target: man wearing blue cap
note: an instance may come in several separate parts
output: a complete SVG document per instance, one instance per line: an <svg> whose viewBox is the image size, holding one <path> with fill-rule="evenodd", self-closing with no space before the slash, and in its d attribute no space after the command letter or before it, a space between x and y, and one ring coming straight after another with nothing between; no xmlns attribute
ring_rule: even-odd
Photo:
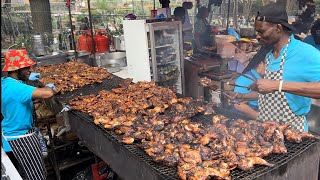
<svg viewBox="0 0 320 180"><path fill-rule="evenodd" d="M258 98L259 113L258 120L264 121L273 120L283 123L289 122L293 128L299 131L308 131L308 127L305 115L308 113L311 107L311 98L320 98L320 52L315 48L307 44L295 39L291 33L295 30L288 22L288 17L285 9L277 4L271 3L261 8L256 17L255 26L257 33L257 39L262 43L273 47L271 51L266 55L266 67L264 79L258 79L251 85L250 89L257 91L259 93L251 93L236 98L249 99Z"/></svg>

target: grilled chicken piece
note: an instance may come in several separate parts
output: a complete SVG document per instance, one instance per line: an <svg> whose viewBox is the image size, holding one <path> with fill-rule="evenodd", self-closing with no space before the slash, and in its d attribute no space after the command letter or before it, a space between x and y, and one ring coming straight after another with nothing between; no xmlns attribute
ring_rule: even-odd
<svg viewBox="0 0 320 180"><path fill-rule="evenodd" d="M123 81L119 83L119 86L124 88L128 87L133 80L132 78L128 78Z"/></svg>
<svg viewBox="0 0 320 180"><path fill-rule="evenodd" d="M195 172L196 171L196 167L197 167L195 164L187 163L182 160L181 159L178 163L177 173L180 179L183 180L187 180L187 177L191 176L189 175Z"/></svg>
<svg viewBox="0 0 320 180"><path fill-rule="evenodd" d="M123 142L125 144L133 144L134 140L134 138L130 137L125 137L123 138L122 138L121 142Z"/></svg>
<svg viewBox="0 0 320 180"><path fill-rule="evenodd" d="M124 134L132 134L134 131L135 130L131 128L126 126L120 126L119 128L115 130L115 133L119 135Z"/></svg>
<svg viewBox="0 0 320 180"><path fill-rule="evenodd" d="M284 141L284 137L283 132L280 131L283 130L278 128L280 127L277 127L274 132L273 137L273 149L272 153L278 154L282 154L287 153L287 148L285 146Z"/></svg>
<svg viewBox="0 0 320 180"><path fill-rule="evenodd" d="M269 163L265 160L259 157L247 157L245 158L240 160L238 166L240 169L244 170L248 170L254 167L254 165L261 165L270 166L270 167L274 166L273 164Z"/></svg>
<svg viewBox="0 0 320 180"><path fill-rule="evenodd" d="M101 117L96 117L94 118L94 122L96 125L103 124L108 124L111 120L109 117L105 116L99 116Z"/></svg>
<svg viewBox="0 0 320 180"><path fill-rule="evenodd" d="M215 133L209 133L211 134L207 134L200 138L202 139L200 140L202 145L206 145L210 143L210 141L215 140L213 139L217 139L220 137Z"/></svg>
<svg viewBox="0 0 320 180"><path fill-rule="evenodd" d="M213 153L211 149L207 147L203 146L200 146L200 154L203 161L207 161L212 160Z"/></svg>
<svg viewBox="0 0 320 180"><path fill-rule="evenodd" d="M301 135L302 139L315 139L319 140L320 138L320 137L316 136L306 132L302 132Z"/></svg>
<svg viewBox="0 0 320 180"><path fill-rule="evenodd" d="M230 179L229 174L230 176L230 171L226 169L222 169L217 167L214 168L196 168L196 170L193 174L192 172L191 176L187 179L192 180L207 180L212 179L209 177L213 177L215 179L219 179L228 180Z"/></svg>
<svg viewBox="0 0 320 180"><path fill-rule="evenodd" d="M216 179L228 180L232 179L230 177L230 170L226 169L218 168L205 168L206 174L210 177L212 177Z"/></svg>
<svg viewBox="0 0 320 180"><path fill-rule="evenodd" d="M263 123L262 122L261 126L264 127L264 132L263 136L265 141L270 141L275 131L278 126L278 123L274 123L270 121L268 121Z"/></svg>
<svg viewBox="0 0 320 180"><path fill-rule="evenodd" d="M155 145L150 148L145 150L145 151L148 155L152 157L156 157L158 155L156 154L161 154L164 150L164 146L159 144Z"/></svg>
<svg viewBox="0 0 320 180"><path fill-rule="evenodd" d="M183 161L187 163L197 164L202 162L201 155L200 156L200 151L198 150L190 149L190 145L184 145L179 147L179 154Z"/></svg>
<svg viewBox="0 0 320 180"><path fill-rule="evenodd" d="M202 78L201 78L199 82L200 85L204 87L208 87L210 89L214 91L217 90L218 86L214 84L212 80L206 77Z"/></svg>
<svg viewBox="0 0 320 180"><path fill-rule="evenodd" d="M287 129L284 131L284 135L287 141L288 140L289 142L296 143L300 143L302 140L301 134L292 130L293 129Z"/></svg>
<svg viewBox="0 0 320 180"><path fill-rule="evenodd" d="M225 123L228 118L224 117L226 116L220 115L217 115L213 116L212 120L213 124L219 123L224 124L225 124Z"/></svg>
<svg viewBox="0 0 320 180"><path fill-rule="evenodd" d="M202 168L200 170L200 168L187 179L189 180L208 180L210 178L207 172Z"/></svg>
<svg viewBox="0 0 320 180"><path fill-rule="evenodd" d="M184 104L188 104L194 100L190 97L184 97L186 98L181 98L177 99L178 102Z"/></svg>
<svg viewBox="0 0 320 180"><path fill-rule="evenodd" d="M185 130L189 132L198 133L199 133L201 129L199 128L201 128L201 124L195 123L188 123L190 124L186 124L184 127Z"/></svg>
<svg viewBox="0 0 320 180"><path fill-rule="evenodd" d="M237 142L235 146L235 153L239 156L244 156L252 151L251 150L249 147L248 142Z"/></svg>
<svg viewBox="0 0 320 180"><path fill-rule="evenodd" d="M209 103L205 106L204 116L205 115L210 115L214 113L215 113L215 111L213 107L215 106L215 104L211 102Z"/></svg>

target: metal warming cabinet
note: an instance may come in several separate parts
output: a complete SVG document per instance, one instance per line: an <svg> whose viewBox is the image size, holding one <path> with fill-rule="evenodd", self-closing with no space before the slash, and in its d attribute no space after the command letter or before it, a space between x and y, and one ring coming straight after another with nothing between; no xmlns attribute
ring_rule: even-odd
<svg viewBox="0 0 320 180"><path fill-rule="evenodd" d="M184 94L184 74L183 55L182 26L180 21L175 21L172 19L167 19L166 21L156 22L149 20L124 20L123 22L125 42L127 63L129 75L133 78L134 81L155 81L159 85L166 87L177 93Z"/></svg>

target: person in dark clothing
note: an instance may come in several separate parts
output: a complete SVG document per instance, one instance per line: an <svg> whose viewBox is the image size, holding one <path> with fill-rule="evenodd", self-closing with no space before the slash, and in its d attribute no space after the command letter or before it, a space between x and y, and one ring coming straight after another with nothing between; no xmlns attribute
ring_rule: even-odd
<svg viewBox="0 0 320 180"><path fill-rule="evenodd" d="M173 12L174 17L179 18L179 19L182 23L182 25L185 21L185 9L182 7L176 7L174 10L174 14Z"/></svg>
<svg viewBox="0 0 320 180"><path fill-rule="evenodd" d="M89 30L89 19L86 17L81 20L80 30Z"/></svg>
<svg viewBox="0 0 320 180"><path fill-rule="evenodd" d="M317 19L313 24L313 26L311 28L311 35L308 36L302 41L309 44L316 48L320 51L320 19Z"/></svg>
<svg viewBox="0 0 320 180"><path fill-rule="evenodd" d="M299 0L299 7L300 15L299 15L297 20L293 23L297 30L296 34L297 33L302 33L302 32L306 34L309 30L313 22L315 17L315 13L316 7L314 1L315 0Z"/></svg>
<svg viewBox="0 0 320 180"><path fill-rule="evenodd" d="M253 80L252 80L247 77L251 77L253 79L258 79L263 78L265 69L265 64L264 60L267 53L273 48L270 46L264 46L260 48L260 49L251 60L250 62L242 72L246 76L241 75L236 79L235 84L243 86L250 86L253 82L254 84ZM258 109L259 109L257 100L249 100L251 101L246 101L234 104L232 109L231 110L232 112L236 112L241 114L251 119L256 119L258 116ZM234 92L238 94L247 94L252 92L252 90L248 90L247 88L239 87L235 87Z"/></svg>
<svg viewBox="0 0 320 180"><path fill-rule="evenodd" d="M194 40L195 50L204 48L205 47L212 47L213 45L213 39L211 29L211 27L207 19L207 18L209 15L209 11L207 7L200 7L196 16L195 26L194 31Z"/></svg>

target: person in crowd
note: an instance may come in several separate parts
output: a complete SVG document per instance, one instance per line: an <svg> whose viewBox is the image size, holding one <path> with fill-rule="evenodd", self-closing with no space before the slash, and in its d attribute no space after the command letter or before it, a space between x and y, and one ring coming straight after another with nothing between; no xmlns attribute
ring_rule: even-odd
<svg viewBox="0 0 320 180"><path fill-rule="evenodd" d="M266 55L266 69L264 77L255 81L249 88L257 92L237 95L234 98L243 100L258 99L259 113L257 120L263 121L274 120L283 123L290 123L291 127L299 131L308 131L308 127L306 119L306 115L309 111L311 107L311 98L320 99L320 52L315 48L294 38L292 34L294 30L293 26L288 23L288 18L286 10L282 7L274 3L271 3L263 7L257 14L255 24L255 28L257 32L257 38L261 43L272 46L272 50Z"/></svg>
<svg viewBox="0 0 320 180"><path fill-rule="evenodd" d="M35 62L30 59L25 49L21 50L10 50L4 54L5 64L3 71L8 72L8 77L1 77L1 112L4 118L1 122L2 128L2 146L4 150L24 179L33 180L38 179L36 180L46 179L46 171L40 148L39 140L33 127L33 99L44 99L52 97L54 94L55 86L52 84L48 84L43 88L37 88L26 84L26 80L35 80L39 79L40 73L30 73L30 67L36 64Z"/></svg>
<svg viewBox="0 0 320 180"><path fill-rule="evenodd" d="M184 8L182 7L176 7L174 11L174 17L176 17L178 19L182 22L182 24L184 23L186 19L185 12L186 12ZM188 32L184 31L182 32L183 38L183 43L184 41L183 46L184 50L192 50L192 48L188 41L186 39L190 37L186 37Z"/></svg>
<svg viewBox="0 0 320 180"><path fill-rule="evenodd" d="M317 19L314 23L311 28L311 35L308 36L302 41L309 44L316 48L320 51L320 19Z"/></svg>
<svg viewBox="0 0 320 180"><path fill-rule="evenodd" d="M243 88L247 87L254 83L254 80L262 78L264 76L265 68L265 61L264 63L265 55L270 51L271 47L270 46L264 47L266 46L263 46L252 59L245 69L243 70L242 74L245 74L240 76L236 79L235 84L242 86L245 86L243 87L236 87L234 88L234 92L241 94L247 94L252 92L253 91L246 88ZM256 100L251 100L249 101L241 102L233 104L234 108L233 111L235 110L239 113L249 118L250 119L257 119L259 110L258 105L258 101Z"/></svg>
<svg viewBox="0 0 320 180"><path fill-rule="evenodd" d="M89 27L89 21L88 17L86 17L82 19L81 22L80 26L80 30L89 30L90 25Z"/></svg>
<svg viewBox="0 0 320 180"><path fill-rule="evenodd" d="M194 40L195 50L201 49L205 47L211 47L215 44L213 44L213 39L211 29L211 27L207 19L207 18L209 15L209 13L208 8L203 6L204 7L200 7L196 16L195 26L194 31Z"/></svg>
<svg viewBox="0 0 320 180"><path fill-rule="evenodd" d="M192 42L193 35L192 30L193 32L193 25L192 25L188 11L189 10L193 8L193 3L191 2L183 2L182 7L184 8L185 14L185 19L183 23L184 40L184 42Z"/></svg>
<svg viewBox="0 0 320 180"><path fill-rule="evenodd" d="M174 10L173 14L176 19L177 17L179 21L180 20L182 23L182 24L184 23L186 18L185 13L185 9L183 7L179 6L180 7L176 7Z"/></svg>

